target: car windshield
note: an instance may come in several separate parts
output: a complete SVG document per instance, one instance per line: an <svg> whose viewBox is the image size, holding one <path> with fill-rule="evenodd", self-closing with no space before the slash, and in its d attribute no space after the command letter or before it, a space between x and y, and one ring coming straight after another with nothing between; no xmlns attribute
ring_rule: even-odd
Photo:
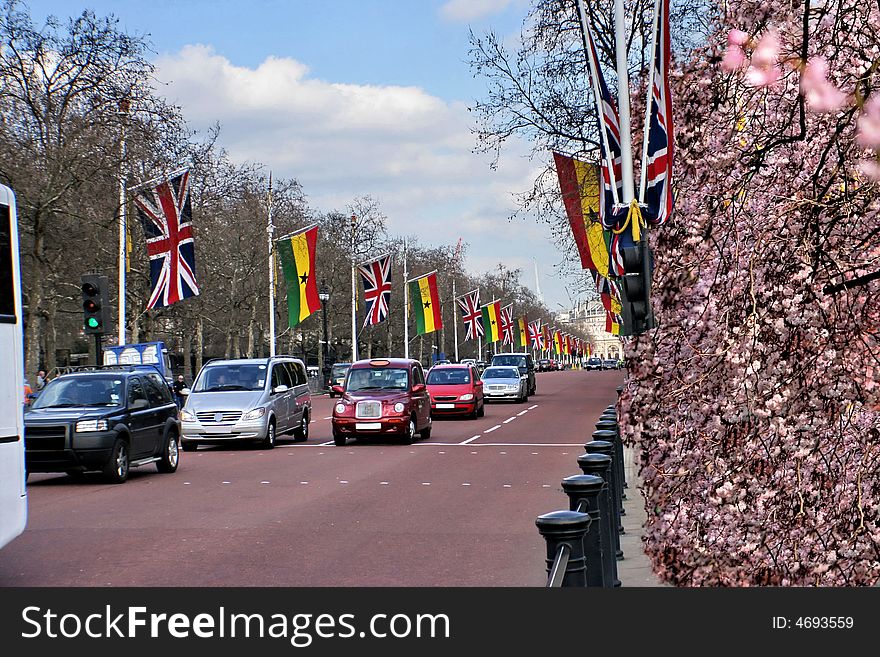
<svg viewBox="0 0 880 657"><path fill-rule="evenodd" d="M506 355L499 355L494 357L492 362L493 366L512 366L524 369L527 367L526 357L522 356Z"/></svg>
<svg viewBox="0 0 880 657"><path fill-rule="evenodd" d="M471 383L468 368L451 368L449 369L433 369L428 373L427 380L427 385L458 385Z"/></svg>
<svg viewBox="0 0 880 657"><path fill-rule="evenodd" d="M124 398L124 380L118 376L109 376L103 377L89 376L87 377L59 378L48 383L32 405L32 409L45 408L74 407L90 406L99 407L121 406Z"/></svg>
<svg viewBox="0 0 880 657"><path fill-rule="evenodd" d="M358 368L350 370L345 388L347 392L353 392L367 390L380 390L384 389L397 390L407 390L409 386L408 370L404 368L393 368L377 367L375 368Z"/></svg>
<svg viewBox="0 0 880 657"><path fill-rule="evenodd" d="M193 388L193 392L236 391L251 391L262 390L265 385L267 369L265 364L234 364L222 365L218 364L205 367L199 376Z"/></svg>
<svg viewBox="0 0 880 657"><path fill-rule="evenodd" d="M488 367L483 374L483 379L512 379L514 378L519 379L520 375L519 370L511 367Z"/></svg>
<svg viewBox="0 0 880 657"><path fill-rule="evenodd" d="M339 378L344 376L350 367L350 364L338 364L332 366L331 373L334 378Z"/></svg>

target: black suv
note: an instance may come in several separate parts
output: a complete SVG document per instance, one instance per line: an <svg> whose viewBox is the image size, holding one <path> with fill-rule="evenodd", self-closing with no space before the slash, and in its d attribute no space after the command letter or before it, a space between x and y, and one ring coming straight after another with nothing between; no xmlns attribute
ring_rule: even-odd
<svg viewBox="0 0 880 657"><path fill-rule="evenodd" d="M122 484L127 478L131 467L155 463L159 472L170 473L178 468L180 426L178 411L168 384L158 371L151 372L131 367L115 366L75 372L61 376L49 382L25 414L25 434L26 466L28 472L66 472L72 476L88 471L101 471L109 482Z"/></svg>
<svg viewBox="0 0 880 657"><path fill-rule="evenodd" d="M536 394L535 364L531 354L527 353L501 353L493 355L490 366L513 366L518 367L521 376L527 377L527 396Z"/></svg>
<svg viewBox="0 0 880 657"><path fill-rule="evenodd" d="M601 358L597 357L592 357L587 360L586 369L589 370L603 370L603 362Z"/></svg>
<svg viewBox="0 0 880 657"><path fill-rule="evenodd" d="M552 364L550 359L542 358L537 361L537 370L540 372L545 372L553 370Z"/></svg>

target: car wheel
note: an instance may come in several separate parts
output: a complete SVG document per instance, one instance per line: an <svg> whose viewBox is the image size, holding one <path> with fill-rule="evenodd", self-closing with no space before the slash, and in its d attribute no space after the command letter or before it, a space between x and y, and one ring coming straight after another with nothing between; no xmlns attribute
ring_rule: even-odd
<svg viewBox="0 0 880 657"><path fill-rule="evenodd" d="M173 431L169 431L167 435L159 461L156 463L157 469L160 473L172 473L177 470L179 462L179 446L177 436Z"/></svg>
<svg viewBox="0 0 880 657"><path fill-rule="evenodd" d="M265 449L274 449L276 442L276 430L274 422L270 422L267 429L267 434L265 438L261 443L261 447Z"/></svg>
<svg viewBox="0 0 880 657"><path fill-rule="evenodd" d="M346 437L344 435L338 434L334 432L333 437L334 442L335 446L345 446L347 441Z"/></svg>
<svg viewBox="0 0 880 657"><path fill-rule="evenodd" d="M122 438L117 438L112 449L110 458L103 468L103 475L109 482L115 484L124 483L128 477L130 466L130 457L127 443Z"/></svg>
<svg viewBox="0 0 880 657"><path fill-rule="evenodd" d="M477 415L479 417L483 417L485 414L485 400L479 407L479 409Z"/></svg>
<svg viewBox="0 0 880 657"><path fill-rule="evenodd" d="M429 419L427 427L423 429L420 433L420 438L426 440L430 439L432 428L432 422L430 418Z"/></svg>
<svg viewBox="0 0 880 657"><path fill-rule="evenodd" d="M197 442L183 441L181 443L181 447L184 452L194 452L198 450L199 445Z"/></svg>
<svg viewBox="0 0 880 657"><path fill-rule="evenodd" d="M303 442L308 440L309 434L309 419L308 414L304 412L302 416L300 426L294 430L294 442Z"/></svg>

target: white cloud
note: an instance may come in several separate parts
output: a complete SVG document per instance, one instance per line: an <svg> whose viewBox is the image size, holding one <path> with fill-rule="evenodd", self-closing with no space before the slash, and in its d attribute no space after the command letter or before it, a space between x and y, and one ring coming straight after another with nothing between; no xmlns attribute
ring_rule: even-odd
<svg viewBox="0 0 880 657"><path fill-rule="evenodd" d="M355 199L368 194L379 201L393 233L417 235L424 244L453 243L461 235L469 244L475 272L484 269L484 263L513 260L509 266L528 266L533 256L546 263L546 273L561 258L546 237L548 230L533 223L506 220L514 209L512 194L530 188L536 165L524 157L528 147L511 139L498 170L490 170L487 158L472 154L471 118L462 102L446 102L416 87L339 84L310 77L308 67L296 60L270 57L254 69L236 66L208 46L196 45L157 59L157 77L166 83L161 92L183 108L184 116L198 130L219 122L221 126L220 142L234 160L262 163L278 177L295 178L301 183L311 206L318 211L344 210ZM555 284L564 299L563 281L551 280L543 291L549 297Z"/></svg>
<svg viewBox="0 0 880 657"><path fill-rule="evenodd" d="M448 2L444 3L439 10L440 16L446 20L454 22L468 22L484 18L491 15L499 13L506 9L509 5L513 4L515 0L448 0Z"/></svg>

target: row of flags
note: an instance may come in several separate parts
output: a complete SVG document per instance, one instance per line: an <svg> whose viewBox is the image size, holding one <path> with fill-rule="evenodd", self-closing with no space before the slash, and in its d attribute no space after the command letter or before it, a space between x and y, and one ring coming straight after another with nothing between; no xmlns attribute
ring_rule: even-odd
<svg viewBox="0 0 880 657"><path fill-rule="evenodd" d="M673 209L672 168L674 145L672 109L669 76L671 53L669 22L669 0L656 0L656 26L649 114L646 119L647 126L643 162L642 205L634 201L628 206L621 202L623 194L621 131L618 110L601 70L591 28L582 17L583 35L591 86L597 96L600 145L600 162L587 162L559 152L553 154L563 202L583 269L590 271L606 312L606 332L620 334L622 320L619 278L625 274L621 250L640 242L642 229L648 225L660 226L670 218Z"/></svg>
<svg viewBox="0 0 880 657"><path fill-rule="evenodd" d="M137 194L134 202L147 238L147 248L150 260L151 286L148 308L162 307L199 294L195 273L194 245L188 171L182 171ZM498 299L481 306L478 289L455 298L464 324L466 340L484 340L527 349L550 350L558 355L591 355L590 343L536 320L531 322L524 316L514 318L512 303L503 307ZM320 308L316 271L317 224L274 241L287 289L289 326L296 326ZM366 309L364 326L377 324L388 318L391 295L391 253L356 266L363 284ZM437 283L437 271L406 281L418 335L430 333L443 327Z"/></svg>

